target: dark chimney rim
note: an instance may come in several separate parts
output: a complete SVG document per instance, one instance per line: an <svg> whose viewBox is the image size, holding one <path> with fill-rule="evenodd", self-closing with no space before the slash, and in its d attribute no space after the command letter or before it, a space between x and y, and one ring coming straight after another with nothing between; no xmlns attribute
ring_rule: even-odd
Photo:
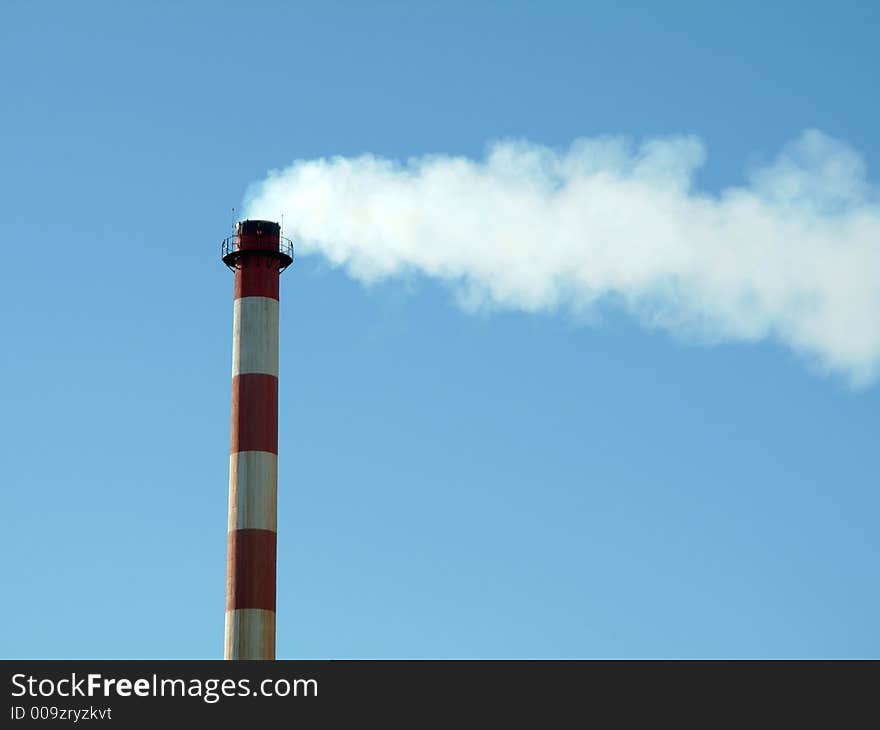
<svg viewBox="0 0 880 730"><path fill-rule="evenodd" d="M244 234L256 234L259 230L264 234L280 234L280 226L277 222L266 220L255 220L247 219L238 223L238 232Z"/></svg>

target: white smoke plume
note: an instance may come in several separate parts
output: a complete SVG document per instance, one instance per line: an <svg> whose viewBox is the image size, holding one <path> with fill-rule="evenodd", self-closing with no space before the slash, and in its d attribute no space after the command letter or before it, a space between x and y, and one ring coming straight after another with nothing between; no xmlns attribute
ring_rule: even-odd
<svg viewBox="0 0 880 730"><path fill-rule="evenodd" d="M841 374L855 386L869 385L880 373L880 195L867 179L862 158L851 148L817 131L807 131L786 147L773 162L749 174L748 184L711 195L693 188L694 174L706 157L701 141L689 136L650 139L638 147L621 138L578 139L562 151L523 141L502 141L491 146L484 160L434 154L401 163L371 155L297 161L247 189L247 217L278 219L283 213L286 233L295 239L298 255L318 254L364 283L418 272L450 283L464 308L496 307L535 312L566 310L580 314L607 304L623 307L648 325L710 342L771 340L780 341L823 371Z"/></svg>

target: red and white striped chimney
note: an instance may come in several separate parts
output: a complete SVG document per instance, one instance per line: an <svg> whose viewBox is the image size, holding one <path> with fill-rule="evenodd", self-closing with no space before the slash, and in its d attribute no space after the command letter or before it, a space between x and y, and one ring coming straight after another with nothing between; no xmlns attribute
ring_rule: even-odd
<svg viewBox="0 0 880 730"><path fill-rule="evenodd" d="M223 261L235 272L232 377L232 389L225 642L225 659L275 659L278 409L279 274L292 262L292 245L282 237L279 225L271 221L247 220L238 223L236 234L223 242Z"/></svg>

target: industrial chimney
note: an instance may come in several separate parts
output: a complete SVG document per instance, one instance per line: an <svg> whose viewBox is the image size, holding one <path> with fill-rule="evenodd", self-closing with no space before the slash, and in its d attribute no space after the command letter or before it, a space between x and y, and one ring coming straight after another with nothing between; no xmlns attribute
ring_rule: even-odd
<svg viewBox="0 0 880 730"><path fill-rule="evenodd" d="M278 400L279 274L294 260L291 242L282 237L278 223L259 220L245 220L237 224L236 233L223 241L222 260L234 273L234 304L230 465L226 594L225 659L275 659Z"/></svg>

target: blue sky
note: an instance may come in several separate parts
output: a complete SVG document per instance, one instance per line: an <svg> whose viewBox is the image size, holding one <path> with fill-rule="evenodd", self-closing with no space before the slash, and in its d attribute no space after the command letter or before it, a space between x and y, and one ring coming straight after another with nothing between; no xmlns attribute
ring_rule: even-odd
<svg viewBox="0 0 880 730"><path fill-rule="evenodd" d="M297 159L369 153L397 161L437 153L479 159L493 140L514 138L561 149L578 137L698 135L709 154L694 181L707 195L735 186L804 130L816 128L856 149L875 183L880 163L876 82L880 12L873 3L743 3L728 8L699 3L208 4L8 3L0 7L0 178L6 266L0 389L4 516L0 555L7 596L0 611L0 657L220 657L223 639L232 300L232 278L219 259L219 244L249 185ZM434 657L877 657L880 653L878 384L854 389L843 376L823 374L773 339L708 343L644 325L614 306L587 320L567 312L463 311L446 283L418 275L364 285L317 254L302 256L282 278L279 490L278 655L285 658Z"/></svg>

